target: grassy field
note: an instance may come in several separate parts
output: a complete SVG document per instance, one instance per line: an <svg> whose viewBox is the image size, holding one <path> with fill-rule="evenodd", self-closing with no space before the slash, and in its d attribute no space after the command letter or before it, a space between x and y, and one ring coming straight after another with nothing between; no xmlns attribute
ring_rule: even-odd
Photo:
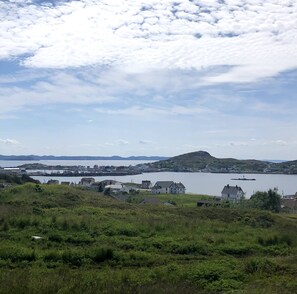
<svg viewBox="0 0 297 294"><path fill-rule="evenodd" d="M136 196L134 203L120 202L99 193L82 190L74 187L37 185L29 183L0 191L0 293L297 293L297 219L295 215L277 214L259 211L230 208L196 208L196 200L207 198L200 195L158 195L162 201L174 200L178 206L170 207L159 205L138 205L141 196ZM31 236L42 237L37 239Z"/></svg>

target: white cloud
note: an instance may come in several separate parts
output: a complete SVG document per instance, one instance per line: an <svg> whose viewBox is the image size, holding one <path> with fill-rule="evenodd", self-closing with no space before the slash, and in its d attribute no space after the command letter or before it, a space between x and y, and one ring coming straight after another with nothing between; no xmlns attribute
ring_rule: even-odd
<svg viewBox="0 0 297 294"><path fill-rule="evenodd" d="M33 82L31 86L27 87L28 86L4 86L0 87L0 96L1 102L0 115L5 113L14 112L26 107L49 104L62 103L81 104L81 105L94 103L95 104L101 104L113 102L117 100L116 98L107 94L105 90L103 91L100 86L66 73L59 72L49 76L47 80ZM72 107L69 111L79 112L80 110Z"/></svg>
<svg viewBox="0 0 297 294"><path fill-rule="evenodd" d="M139 144L146 145L152 144L153 142L149 140L139 140Z"/></svg>
<svg viewBox="0 0 297 294"><path fill-rule="evenodd" d="M132 70L141 72L149 68L168 69L198 69L224 65L231 66L226 72L204 78L204 83L249 82L277 75L281 72L297 67L297 2L292 0L275 0L263 1L243 0L222 2L217 0L199 1L148 0L142 1L131 0L105 1L84 0L80 1L59 2L55 5L46 4L38 5L31 1L25 2L14 1L0 2L0 41L2 46L0 50L0 58L5 59L21 55L24 65L29 67L64 68L100 64L98 65L118 66L128 71Z"/></svg>
<svg viewBox="0 0 297 294"><path fill-rule="evenodd" d="M111 147L120 146L124 146L129 145L129 141L122 139L116 139L116 140L109 142L105 142L101 144L97 145L100 147L108 148Z"/></svg>
<svg viewBox="0 0 297 294"><path fill-rule="evenodd" d="M19 145L20 143L20 142L14 139L0 139L0 144L11 145Z"/></svg>
<svg viewBox="0 0 297 294"><path fill-rule="evenodd" d="M127 145L130 143L126 140L122 139L118 139L117 141L116 139L116 144L118 145L125 146L123 145Z"/></svg>
<svg viewBox="0 0 297 294"><path fill-rule="evenodd" d="M184 115L188 116L189 115L193 115L205 113L214 113L216 112L206 108L193 106L188 107L184 106L174 105L175 106L163 107L152 107L134 106L126 108L116 109L96 108L95 110L100 113L111 115L119 115L136 116L141 118L145 118L155 116L169 116Z"/></svg>

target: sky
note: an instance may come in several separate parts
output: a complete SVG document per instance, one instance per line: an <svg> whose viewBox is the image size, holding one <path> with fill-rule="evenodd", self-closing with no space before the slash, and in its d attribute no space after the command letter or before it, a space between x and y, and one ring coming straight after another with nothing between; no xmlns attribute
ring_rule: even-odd
<svg viewBox="0 0 297 294"><path fill-rule="evenodd" d="M217 157L295 160L297 156L297 2L293 0L136 0L84 0L78 1L0 0L0 154L75 155L97 155L110 156L151 155L172 156L200 150L204 150Z"/></svg>

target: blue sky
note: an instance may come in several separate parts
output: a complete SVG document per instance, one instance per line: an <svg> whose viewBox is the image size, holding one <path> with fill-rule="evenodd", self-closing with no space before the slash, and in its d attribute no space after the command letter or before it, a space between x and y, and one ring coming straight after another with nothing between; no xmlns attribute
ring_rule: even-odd
<svg viewBox="0 0 297 294"><path fill-rule="evenodd" d="M203 1L187 0L117 0L47 1L12 0L0 2L0 154L107 155L160 155L171 156L203 149L218 157L269 159L297 159L297 2L288 0L207 0Z"/></svg>

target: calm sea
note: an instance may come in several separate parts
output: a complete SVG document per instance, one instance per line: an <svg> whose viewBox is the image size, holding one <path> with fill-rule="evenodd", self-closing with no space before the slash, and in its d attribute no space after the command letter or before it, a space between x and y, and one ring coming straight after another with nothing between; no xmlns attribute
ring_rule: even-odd
<svg viewBox="0 0 297 294"><path fill-rule="evenodd" d="M185 173L163 172L161 173L149 173L138 175L129 176L93 177L98 181L106 179L112 179L123 182L128 182L141 183L142 180L149 180L153 182L166 180L170 181L181 182L185 185L187 193L195 193L211 195L220 195L224 185L228 184L241 186L248 198L256 191L265 191L271 188L278 188L280 194L287 195L297 193L297 175L281 175L259 174L247 174L245 178L255 178L257 181L250 181L230 180L233 178L241 178L242 174L225 174L203 173ZM93 166L94 164L101 165L108 165L119 166L123 165L128 166L147 162L149 161L137 161L121 160L117 161L103 160L81 161L56 161L53 160L49 161L37 161L40 163L51 165L74 165ZM47 182L50 178L77 183L80 181L81 177L36 177L35 178L39 180L43 183ZM0 166L5 167L11 167L20 165L26 163L34 163L31 161L27 162L23 161L0 161Z"/></svg>

